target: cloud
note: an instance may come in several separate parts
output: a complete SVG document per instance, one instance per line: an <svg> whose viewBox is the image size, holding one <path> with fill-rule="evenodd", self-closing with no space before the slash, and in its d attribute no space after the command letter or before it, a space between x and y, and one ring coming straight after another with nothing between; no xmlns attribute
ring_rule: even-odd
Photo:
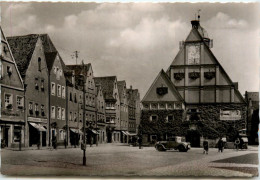
<svg viewBox="0 0 260 180"><path fill-rule="evenodd" d="M248 27L248 23L245 20L241 19L238 20L238 19L231 18L230 16L224 13L220 12L218 12L215 16L210 19L205 23L209 28L226 29L244 28L246 28Z"/></svg>

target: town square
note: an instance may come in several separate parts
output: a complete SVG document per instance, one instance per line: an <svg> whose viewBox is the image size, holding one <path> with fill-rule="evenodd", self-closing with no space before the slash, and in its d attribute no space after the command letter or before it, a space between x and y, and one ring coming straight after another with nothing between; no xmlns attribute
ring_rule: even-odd
<svg viewBox="0 0 260 180"><path fill-rule="evenodd" d="M257 14L259 10L259 3L214 4L206 3L198 4L182 3L94 3L4 2L0 5L3 11L1 25L1 114L0 118L1 136L1 174L5 176L43 176L116 177L241 177L245 178L258 176L259 114L259 55L256 50L259 43L259 31Z"/></svg>

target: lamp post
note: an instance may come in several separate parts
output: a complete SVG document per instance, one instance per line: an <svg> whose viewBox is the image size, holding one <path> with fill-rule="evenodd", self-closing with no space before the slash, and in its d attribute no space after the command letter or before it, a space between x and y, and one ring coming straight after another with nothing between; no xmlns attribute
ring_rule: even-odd
<svg viewBox="0 0 260 180"><path fill-rule="evenodd" d="M85 67L83 62L82 60L83 72L83 146L82 151L83 149L83 165L86 166L86 126L85 111L85 102L86 104L85 99L85 80L86 82L85 73Z"/></svg>

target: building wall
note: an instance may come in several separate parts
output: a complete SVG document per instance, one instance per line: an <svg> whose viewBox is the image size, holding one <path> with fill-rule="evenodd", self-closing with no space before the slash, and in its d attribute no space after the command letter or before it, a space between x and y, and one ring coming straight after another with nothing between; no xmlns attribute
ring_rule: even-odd
<svg viewBox="0 0 260 180"><path fill-rule="evenodd" d="M57 139L58 145L63 145L66 137L66 132L65 128L66 122L66 82L64 74L61 63L61 60L58 55L57 55L53 64L52 68L50 72L50 114L51 112L50 118L51 116L50 124L55 123L57 124L56 128L52 127L51 134L51 139L54 134L54 132Z"/></svg>
<svg viewBox="0 0 260 180"><path fill-rule="evenodd" d="M29 136L29 126L28 122L34 122L41 123L47 129L46 134L46 144L48 144L48 133L47 133L49 129L48 126L48 118L47 116L49 112L48 109L48 97L49 93L48 88L48 76L47 67L45 59L44 50L40 38L38 38L30 63L28 67L24 81L24 84L27 84L25 96L26 97L25 101L26 113L28 118L26 120L26 132L25 139L27 140L26 144L28 144ZM38 70L38 58L41 58L41 71ZM37 114L36 116L35 106L37 103L38 104L39 112L38 116ZM29 106L29 103L32 103L32 110ZM36 84L38 85L38 89L36 89ZM41 109L42 104L44 107Z"/></svg>
<svg viewBox="0 0 260 180"><path fill-rule="evenodd" d="M105 102L103 94L101 87L97 92L97 99L96 105L97 115L97 127L99 130L98 141L99 143L103 143L107 142L106 127L105 107Z"/></svg>

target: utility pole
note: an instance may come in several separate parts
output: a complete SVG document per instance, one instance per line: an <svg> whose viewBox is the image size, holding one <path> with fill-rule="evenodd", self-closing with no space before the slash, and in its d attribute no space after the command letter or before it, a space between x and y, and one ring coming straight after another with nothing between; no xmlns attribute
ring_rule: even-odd
<svg viewBox="0 0 260 180"><path fill-rule="evenodd" d="M86 104L85 99L85 80L86 82L85 73L85 67L83 62L82 60L83 72L83 149L82 147L83 151L83 165L86 166L86 125L85 112L85 108Z"/></svg>
<svg viewBox="0 0 260 180"><path fill-rule="evenodd" d="M76 59L76 66L77 64L77 60L79 56L79 50L78 52L77 50L73 52L74 54L70 56L73 58L75 57Z"/></svg>

